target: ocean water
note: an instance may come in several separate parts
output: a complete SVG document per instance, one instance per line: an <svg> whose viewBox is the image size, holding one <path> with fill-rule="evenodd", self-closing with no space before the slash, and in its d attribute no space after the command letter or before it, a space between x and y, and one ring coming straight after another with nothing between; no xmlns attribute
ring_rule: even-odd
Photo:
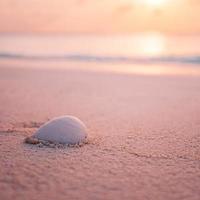
<svg viewBox="0 0 200 200"><path fill-rule="evenodd" d="M6 59L9 60L35 60L46 61L51 60L60 61L58 60L67 61L89 62L102 63L129 63L146 64L144 65L166 63L170 65L177 64L177 63L187 65L200 65L200 36L196 35L173 35L168 36L155 33L149 33L147 34L117 35L38 35L0 34L0 60Z"/></svg>

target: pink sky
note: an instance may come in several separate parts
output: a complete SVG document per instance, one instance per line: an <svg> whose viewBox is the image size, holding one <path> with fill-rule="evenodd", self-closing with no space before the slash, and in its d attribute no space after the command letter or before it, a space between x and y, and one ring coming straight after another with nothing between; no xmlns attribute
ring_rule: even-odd
<svg viewBox="0 0 200 200"><path fill-rule="evenodd" d="M200 0L163 0L166 2L156 5L149 3L153 0L73 0L0 0L0 32L75 32L98 33L126 33L146 31L168 32L179 33L200 33Z"/></svg>

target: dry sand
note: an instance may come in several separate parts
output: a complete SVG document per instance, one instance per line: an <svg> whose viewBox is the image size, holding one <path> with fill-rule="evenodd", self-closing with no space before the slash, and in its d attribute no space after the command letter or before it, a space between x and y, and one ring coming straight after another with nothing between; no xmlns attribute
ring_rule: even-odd
<svg viewBox="0 0 200 200"><path fill-rule="evenodd" d="M131 75L73 70L55 69L19 69L1 67L0 72L0 200L14 199L18 200L77 199L101 199L170 200L179 199L200 200L200 78L189 76L153 76ZM23 143L24 138L33 134L40 125L53 117L66 114L73 115L80 118L89 128L90 139L89 143L79 148L53 148L36 146Z"/></svg>

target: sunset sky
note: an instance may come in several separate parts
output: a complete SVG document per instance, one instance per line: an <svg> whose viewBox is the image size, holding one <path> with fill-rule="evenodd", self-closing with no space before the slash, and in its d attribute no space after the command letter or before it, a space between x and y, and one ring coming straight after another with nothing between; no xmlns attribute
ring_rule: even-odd
<svg viewBox="0 0 200 200"><path fill-rule="evenodd" d="M169 33L200 33L200 0L0 0L0 32L50 32L91 33L126 33L150 31Z"/></svg>

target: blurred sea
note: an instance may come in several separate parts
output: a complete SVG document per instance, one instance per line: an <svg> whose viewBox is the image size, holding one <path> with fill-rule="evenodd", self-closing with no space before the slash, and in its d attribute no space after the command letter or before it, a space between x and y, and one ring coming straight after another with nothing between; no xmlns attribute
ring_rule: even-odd
<svg viewBox="0 0 200 200"><path fill-rule="evenodd" d="M196 35L179 35L167 36L156 33L149 33L147 34L121 35L108 35L104 36L96 35L39 35L7 34L0 34L0 60L4 59L9 60L13 59L18 60L51 60L58 61L60 60L84 62L109 63L127 63L156 64L166 63L172 65L177 63L187 65L187 64L194 65L200 65L200 36Z"/></svg>

